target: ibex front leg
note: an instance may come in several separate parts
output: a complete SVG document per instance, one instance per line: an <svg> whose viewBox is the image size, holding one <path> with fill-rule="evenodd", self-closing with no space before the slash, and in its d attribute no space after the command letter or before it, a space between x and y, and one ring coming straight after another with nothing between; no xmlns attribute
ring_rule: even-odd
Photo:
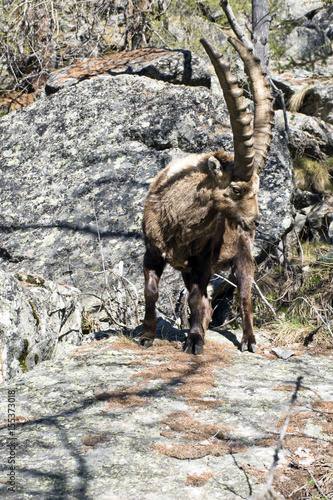
<svg viewBox="0 0 333 500"><path fill-rule="evenodd" d="M157 323L156 310L156 303L158 299L158 289L159 281L163 271L165 263L163 258L147 250L144 257L144 262L143 269L144 267L145 287L144 291L145 297L145 315L141 334L140 335L140 344L146 347L151 347L156 336Z"/></svg>
<svg viewBox="0 0 333 500"><path fill-rule="evenodd" d="M183 278L186 286L189 292L188 303L191 311L190 322L190 328L189 335L185 343L184 352L188 353L199 354L203 352L205 333L208 327L212 313L212 309L208 298L207 297L207 287L210 277L210 267L205 263L201 262L202 266L201 268L195 269L190 273L183 273Z"/></svg>
<svg viewBox="0 0 333 500"><path fill-rule="evenodd" d="M251 241L249 235L243 233L239 238L237 253L233 263L233 271L235 276L240 298L240 304L243 327L243 335L240 348L243 352L246 348L251 352L255 352L255 346L256 342L253 330L253 313L251 299L251 292L254 275L254 264L251 249Z"/></svg>

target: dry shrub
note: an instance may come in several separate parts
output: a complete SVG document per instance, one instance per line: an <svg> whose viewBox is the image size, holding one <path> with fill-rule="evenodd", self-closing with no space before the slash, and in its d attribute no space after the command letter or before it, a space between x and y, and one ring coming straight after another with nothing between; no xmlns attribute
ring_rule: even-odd
<svg viewBox="0 0 333 500"><path fill-rule="evenodd" d="M166 46L157 31L167 23L167 13L172 3L165 4L158 0L134 0L126 2L117 2L106 0L39 0L15 0L2 2L0 12L0 78L9 75L11 82L4 91L13 91L35 93L46 81L50 72L72 63L80 58L93 58L109 54L120 50L141 48L147 45L153 36L152 46ZM177 41L174 36L173 44L177 47ZM154 29L150 25L154 22Z"/></svg>

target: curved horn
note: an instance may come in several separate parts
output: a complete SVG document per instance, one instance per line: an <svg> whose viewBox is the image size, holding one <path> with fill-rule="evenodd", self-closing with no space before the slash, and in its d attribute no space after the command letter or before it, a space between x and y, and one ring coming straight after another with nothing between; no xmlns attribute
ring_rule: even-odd
<svg viewBox="0 0 333 500"><path fill-rule="evenodd" d="M264 164L269 148L272 136L274 113L272 106L271 86L269 82L266 78L266 73L262 70L259 59L254 56L252 50L246 47L236 38L230 37L227 39L237 51L242 59L250 80L251 89L254 102L254 130L253 134L255 154L254 161L254 168L259 172Z"/></svg>
<svg viewBox="0 0 333 500"><path fill-rule="evenodd" d="M230 71L230 65L223 59L221 54L216 53L214 49L204 38L200 40L205 49L213 65L219 80L229 112L231 125L233 134L234 150L234 169L235 175L241 179L246 181L250 179L254 170L254 161L255 151L253 146L254 142L253 135L253 127L251 115L247 113L247 106L243 97L243 91L238 85L237 79Z"/></svg>

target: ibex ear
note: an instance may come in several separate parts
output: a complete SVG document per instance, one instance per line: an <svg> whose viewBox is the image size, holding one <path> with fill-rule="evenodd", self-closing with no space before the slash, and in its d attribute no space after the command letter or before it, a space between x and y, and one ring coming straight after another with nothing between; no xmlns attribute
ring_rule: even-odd
<svg viewBox="0 0 333 500"><path fill-rule="evenodd" d="M208 160L208 165L209 169L214 176L216 176L220 173L221 169L221 165L217 158L213 156L211 156Z"/></svg>
<svg viewBox="0 0 333 500"><path fill-rule="evenodd" d="M211 156L208 160L208 168L218 184L220 188L225 188L229 184L231 179L230 177L230 173L225 170L220 162L215 156Z"/></svg>

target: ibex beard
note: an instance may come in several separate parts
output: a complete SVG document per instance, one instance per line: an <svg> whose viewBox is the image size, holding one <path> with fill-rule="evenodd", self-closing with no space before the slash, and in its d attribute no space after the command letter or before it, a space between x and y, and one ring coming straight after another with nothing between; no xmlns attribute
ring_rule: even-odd
<svg viewBox="0 0 333 500"><path fill-rule="evenodd" d="M212 309L207 294L207 286L213 273L231 267L234 274L239 292L243 329L241 348L254 352L256 343L253 331L253 318L251 300L251 291L254 274L254 264L252 254L252 245L256 228L259 222L257 195L259 187L259 171L265 159L271 138L272 116L270 89L259 63L248 49L235 39L230 42L238 50L250 75L254 96L254 124L246 108L239 88L226 63L218 56L207 42L202 42L216 69L229 109L234 138L235 156L219 150L211 153L195 154L173 161L155 177L151 185L145 202L142 227L146 249L144 258L145 294L145 315L140 340L141 345L149 347L155 338L157 325L156 308L159 282L166 263L181 272L188 294L188 303L190 310L190 330L184 346L185 353L199 354L203 352L205 334L212 316Z"/></svg>

